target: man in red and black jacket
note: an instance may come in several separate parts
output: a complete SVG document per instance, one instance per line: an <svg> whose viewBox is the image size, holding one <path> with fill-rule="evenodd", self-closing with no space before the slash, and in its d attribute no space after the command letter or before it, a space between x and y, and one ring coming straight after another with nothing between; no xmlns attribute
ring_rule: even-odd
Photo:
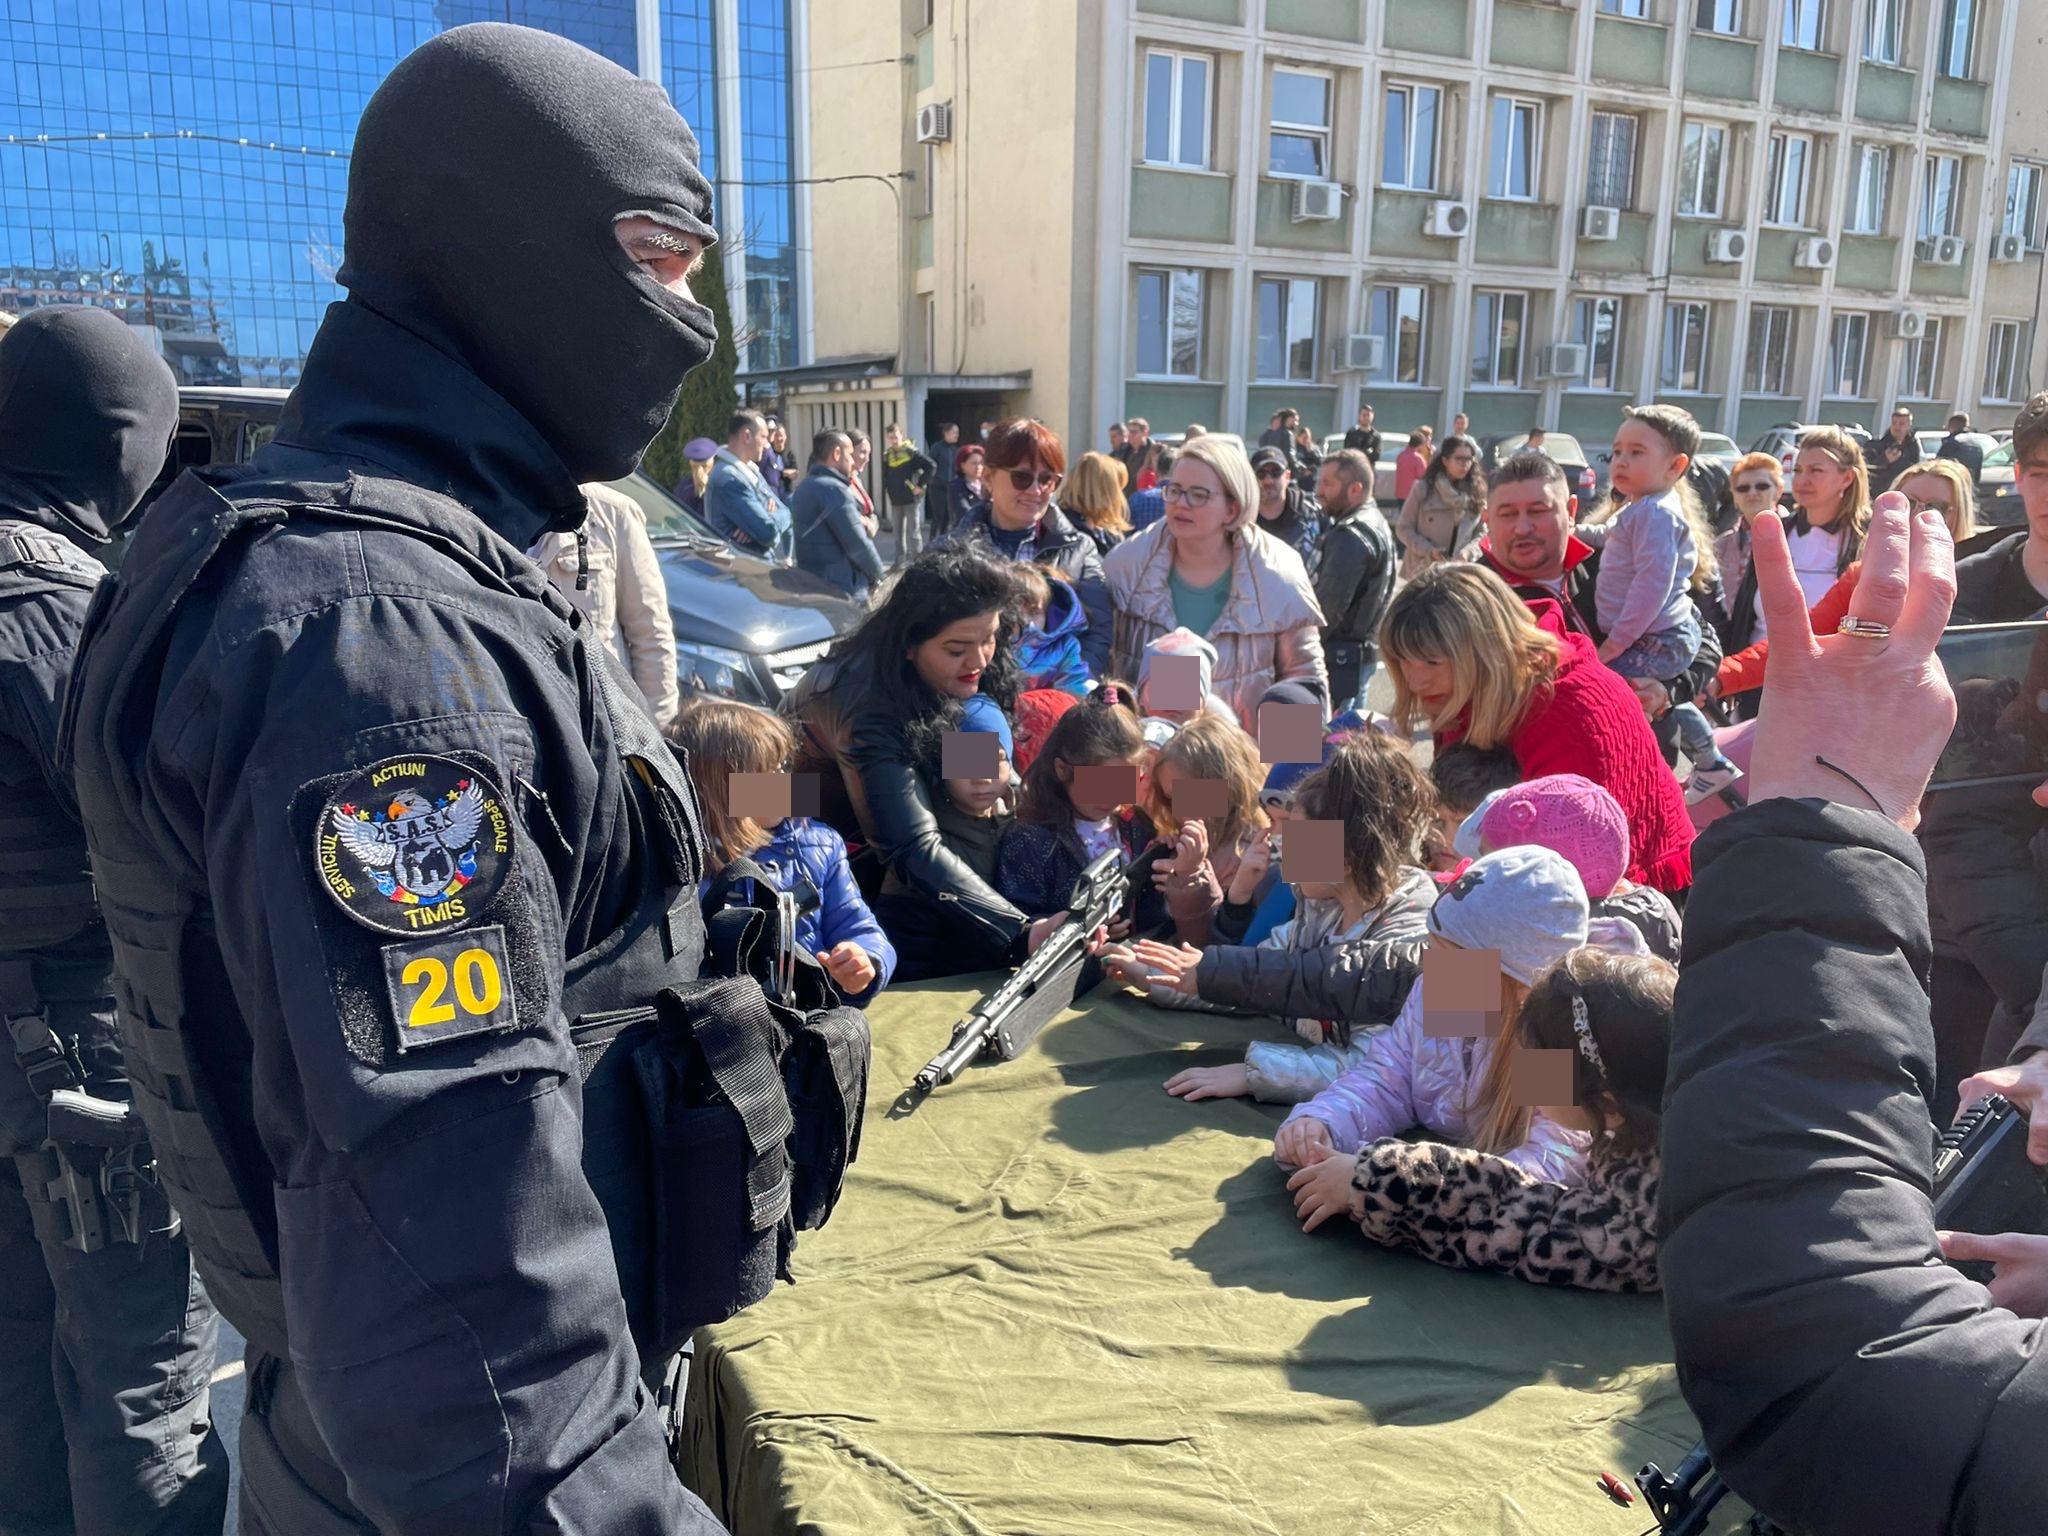
<svg viewBox="0 0 2048 1536"><path fill-rule="evenodd" d="M1484 535L1477 545L1477 560L1497 572L1526 603L1542 598L1560 601L1568 628L1587 634L1597 644L1606 639L1594 607L1600 554L1573 534L1577 500L1570 495L1563 469L1542 452L1522 452L1500 464L1489 484ZM1649 714L1666 761L1676 763L1676 733L1668 710L1674 705L1694 700L1715 675L1721 660L1720 646L1710 627L1703 624L1701 645L1687 671L1667 680L1630 680Z"/></svg>

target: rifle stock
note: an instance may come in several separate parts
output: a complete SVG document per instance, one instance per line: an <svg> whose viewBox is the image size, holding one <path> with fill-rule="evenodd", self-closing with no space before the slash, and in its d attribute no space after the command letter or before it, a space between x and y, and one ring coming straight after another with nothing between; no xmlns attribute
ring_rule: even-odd
<svg viewBox="0 0 2048 1536"><path fill-rule="evenodd" d="M1086 954L1094 931L1115 918L1123 907L1129 887L1129 870L1122 866L1120 852L1113 850L1090 862L1076 882L1067 918L1056 926L1024 964L953 1027L949 1044L914 1076L913 1092L926 1093L953 1080L972 1062L986 1053L1013 1060L1048 1022L1099 982L1100 970Z"/></svg>

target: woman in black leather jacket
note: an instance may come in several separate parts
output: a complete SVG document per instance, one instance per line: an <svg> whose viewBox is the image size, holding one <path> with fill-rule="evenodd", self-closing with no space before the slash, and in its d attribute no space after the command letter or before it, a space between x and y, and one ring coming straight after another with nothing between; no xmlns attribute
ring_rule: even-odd
<svg viewBox="0 0 2048 1536"><path fill-rule="evenodd" d="M943 733L958 728L963 700L984 692L1009 714L1018 688L1016 586L1009 568L971 548L928 551L905 569L881 605L792 689L784 708L800 729L795 773L817 775L819 816L846 839L857 879L893 940L899 930L942 928L949 942L936 948L955 962L942 972L913 964L898 969L897 982L999 967L1023 958L1033 924L947 847L934 815L934 797L942 793L940 751ZM900 893L879 895L885 873Z"/></svg>
<svg viewBox="0 0 2048 1536"><path fill-rule="evenodd" d="M1951 543L1937 513L1912 514L1895 493L1879 501L1851 614L1892 628L1887 636L1811 636L1781 523L1758 518L1753 551L1774 649L1751 762L1751 807L1720 821L1697 841L1663 1119L1662 1273L1681 1386L1728 1486L1772 1519L1807 1536L2036 1532L2048 1524L2048 1361L2037 1319L2048 1310L2048 1237L1937 1235L1930 1200L1933 1045L1924 980L1930 955L1921 853L1909 834L1928 775L1954 720L1954 699L1932 654L1955 591ZM1990 1292L1939 1261L1944 1255L1998 1260Z"/></svg>

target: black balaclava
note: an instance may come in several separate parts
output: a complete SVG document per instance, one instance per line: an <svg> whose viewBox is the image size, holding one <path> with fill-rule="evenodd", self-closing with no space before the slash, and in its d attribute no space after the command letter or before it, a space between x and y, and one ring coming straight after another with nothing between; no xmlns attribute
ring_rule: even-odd
<svg viewBox="0 0 2048 1536"><path fill-rule="evenodd" d="M163 466L179 412L176 378L139 331L108 311L75 304L33 309L0 337L0 516L28 519L84 544L103 545L132 512Z"/></svg>
<svg viewBox="0 0 2048 1536"><path fill-rule="evenodd" d="M510 25L480 22L439 34L402 60L367 102L354 141L345 212L345 258L337 280L359 301L460 361L531 423L578 480L610 480L632 471L667 418L686 373L709 357L717 335L710 309L671 293L638 269L616 242L613 225L622 215L643 214L711 243L711 190L698 168L697 140L660 87L557 35Z"/></svg>

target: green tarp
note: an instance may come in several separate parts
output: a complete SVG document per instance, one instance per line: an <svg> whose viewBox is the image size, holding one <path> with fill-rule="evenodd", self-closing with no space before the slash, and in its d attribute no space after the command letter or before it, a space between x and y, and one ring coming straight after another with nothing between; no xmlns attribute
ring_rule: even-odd
<svg viewBox="0 0 2048 1536"><path fill-rule="evenodd" d="M1160 1087L1178 1065L1227 1061L1270 1022L1159 1010L1108 992L1049 1028L1019 1061L978 1066L906 1113L898 1095L979 992L938 984L888 993L873 1011L874 1073L862 1153L829 1227L800 1239L796 1279L738 1318L700 1334L688 1405L683 1475L739 1536L1160 1533L1638 1533L1653 1523L1642 1502L1623 1510L1598 1490L1602 1470L1628 1480L1646 1458L1671 1467L1696 1436L1676 1388L1659 1300L1544 1289L1503 1277L1453 1273L1367 1243L1348 1223L1304 1236L1268 1152L1281 1110L1241 1101L1183 1104Z"/></svg>

